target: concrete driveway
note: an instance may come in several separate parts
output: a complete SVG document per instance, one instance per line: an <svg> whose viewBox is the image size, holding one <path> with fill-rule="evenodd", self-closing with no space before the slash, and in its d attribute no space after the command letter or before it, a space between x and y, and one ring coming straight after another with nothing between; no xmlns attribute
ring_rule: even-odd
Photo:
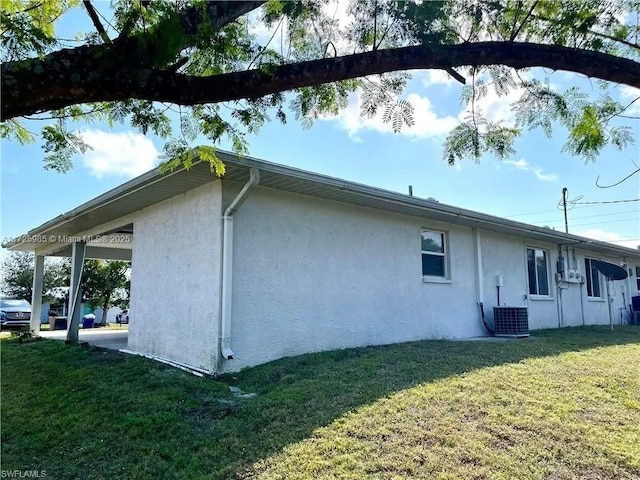
<svg viewBox="0 0 640 480"><path fill-rule="evenodd" d="M79 340L87 342L94 346L115 350L126 349L128 338L128 330L121 329L113 330L105 328L85 329L80 328L79 331ZM66 330L58 330L54 331L41 331L40 336L44 338L59 340L65 340L67 334Z"/></svg>

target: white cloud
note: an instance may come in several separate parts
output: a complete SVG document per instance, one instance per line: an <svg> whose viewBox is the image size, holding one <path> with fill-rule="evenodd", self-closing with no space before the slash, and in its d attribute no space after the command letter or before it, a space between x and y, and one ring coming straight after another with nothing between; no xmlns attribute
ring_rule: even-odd
<svg viewBox="0 0 640 480"><path fill-rule="evenodd" d="M530 164L530 163L523 159L516 160L518 161L510 160L504 160L503 163L509 164L514 166L518 169L523 171L527 171L531 172L535 174L536 178L542 181L548 181L555 182L559 180L556 174L543 173L543 170L539 166Z"/></svg>
<svg viewBox="0 0 640 480"><path fill-rule="evenodd" d="M623 85L620 89L621 102L625 105L635 99L640 98L640 89L632 87L627 85ZM626 111L625 114L630 115L636 115L640 114L640 99L634 102Z"/></svg>
<svg viewBox="0 0 640 480"><path fill-rule="evenodd" d="M412 93L406 98L414 108L414 125L410 127L404 126L399 134L415 139L439 137L445 135L454 128L458 123L456 118L451 116L440 117L433 111L431 103L428 98ZM321 120L337 122L340 127L347 131L354 140L359 141L358 133L363 130L369 130L381 133L392 133L393 131L391 123L382 121L383 111L379 111L375 117L371 118L360 115L360 97L359 93L350 95L348 106L335 116L326 116Z"/></svg>
<svg viewBox="0 0 640 480"><path fill-rule="evenodd" d="M635 249L640 245L640 239L630 240L622 240L623 237L619 234L615 232L607 231L598 228L594 228L575 232L571 232L578 235L597 240L613 243L622 246Z"/></svg>
<svg viewBox="0 0 640 480"><path fill-rule="evenodd" d="M421 79L422 85L426 88L433 86L437 86L441 85L448 86L459 83L453 77L443 70L429 70L425 71L420 71L415 73L413 78Z"/></svg>
<svg viewBox="0 0 640 480"><path fill-rule="evenodd" d="M140 133L130 132L121 132L115 133L96 130L81 131L82 139L93 148L82 155L82 162L90 170L90 174L100 179L104 176L112 176L133 177L148 171L156 165L159 152L150 139Z"/></svg>
<svg viewBox="0 0 640 480"><path fill-rule="evenodd" d="M476 113L491 122L501 123L505 126L513 127L515 124L515 113L512 109L512 105L522 96L524 90L520 88L516 88L510 91L505 95L500 96L490 86L487 94L481 98L475 101L475 107ZM471 105L469 105L457 116L461 121L465 121L471 114Z"/></svg>

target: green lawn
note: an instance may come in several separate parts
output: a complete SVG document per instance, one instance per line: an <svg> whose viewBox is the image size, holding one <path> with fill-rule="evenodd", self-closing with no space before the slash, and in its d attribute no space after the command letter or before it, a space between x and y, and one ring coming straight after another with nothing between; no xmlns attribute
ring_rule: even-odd
<svg viewBox="0 0 640 480"><path fill-rule="evenodd" d="M581 328L537 332L530 340L503 342L460 342L430 341L320 353L285 359L215 380L200 378L142 358L43 340L20 344L10 339L2 339L2 470L45 470L49 479L261 478L266 479L324 478L535 479L640 479L640 327L617 327L613 334L605 328ZM228 393L228 384L259 395L253 398L237 398Z"/></svg>

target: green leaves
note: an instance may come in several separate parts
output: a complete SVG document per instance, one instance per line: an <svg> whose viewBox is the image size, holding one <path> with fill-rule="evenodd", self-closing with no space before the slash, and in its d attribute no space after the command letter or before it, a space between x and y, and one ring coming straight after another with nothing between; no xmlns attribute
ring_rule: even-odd
<svg viewBox="0 0 640 480"><path fill-rule="evenodd" d="M92 308L103 307L105 315L109 307L113 305L115 300L129 298L130 283L127 279L126 273L130 270L131 266L130 262L122 261L114 261L94 260L90 259L85 261L84 265L82 290L83 300L87 302Z"/></svg>
<svg viewBox="0 0 640 480"><path fill-rule="evenodd" d="M0 265L3 273L0 283L3 293L10 298L24 299L31 302L32 296L34 265L34 254L30 252L11 251L1 260ZM63 297L63 288L69 286L70 262L66 259L47 257L44 264L43 283L43 301L50 301Z"/></svg>
<svg viewBox="0 0 640 480"><path fill-rule="evenodd" d="M414 115L414 108L406 99L401 99L393 103L388 104L383 115L383 121L387 123L392 122L392 128L394 133L399 133L404 126L410 127L415 124Z"/></svg>
<svg viewBox="0 0 640 480"><path fill-rule="evenodd" d="M467 119L448 134L443 144L443 158L450 165L470 157L477 162L483 153L489 153L500 159L504 159L516 153L513 144L520 133L518 129L508 127L481 119L472 120Z"/></svg>
<svg viewBox="0 0 640 480"><path fill-rule="evenodd" d="M611 100L607 99L604 103L588 105L582 110L582 114L573 125L569 133L569 138L562 150L571 154L582 156L589 160L595 161L602 148L609 144L621 150L634 142L630 126L608 126L608 120L615 115L615 105L610 104Z"/></svg>
<svg viewBox="0 0 640 480"><path fill-rule="evenodd" d="M3 0L0 15L0 37L2 41L2 60L7 61L19 59L35 54L40 55L47 53L58 44L54 28L55 22L64 12L80 4L79 0L30 0L26 1L14 0Z"/></svg>
<svg viewBox="0 0 640 480"><path fill-rule="evenodd" d="M109 29L112 42L100 40L99 50L90 50L99 36L84 9L80 10L90 28L76 36L87 44L74 52L96 51L89 74L129 72L128 80L112 98L135 97L116 102L106 102L71 105L51 113L55 123L42 131L47 167L66 172L71 167L73 154L87 150L80 134L69 132L64 122L105 120L111 127L120 123L166 140L165 155L174 154L183 159L176 164L189 167L190 157L183 157L199 136L216 146L227 140L240 155L248 151L247 136L255 134L274 117L285 124L290 113L307 128L318 118L335 115L348 106L349 93L360 92L361 114L370 117L380 113L396 133L415 123L413 107L403 99L410 75L394 71L412 60L389 48L422 45L428 46L427 55L442 53L443 45L462 45L474 52L474 43L487 41L506 46L503 65L492 58L472 69L472 84L462 88L462 105L471 111L471 117L452 132L445 143L444 156L451 162L466 156L477 160L484 152L503 157L512 153L514 139L524 130L541 128L548 137L561 126L567 133L566 152L593 160L607 144L621 149L633 142L632 129L618 121L626 109L604 91L589 95L575 88L560 92L547 81L521 77L507 65L518 65L519 59L512 46L515 41L570 47L579 52L607 52L615 57L603 66L620 67L615 60L640 60L639 26L632 15L638 11L637 0L562 2L551 0L472 0L420 1L350 0L347 9L335 9L320 0L289 1L268 0L259 12L257 2L155 1L124 0L113 2ZM15 64L29 75L68 68L36 58L68 45L56 37L56 22L71 8L80 5L78 0L4 0L0 20L3 60L26 60ZM190 100L152 85L151 79L162 79L163 85L183 85L186 77L214 77L210 91L223 92L218 98L239 100L201 106L202 97ZM523 94L513 105L515 126L487 121L478 105L492 92L501 98L519 91ZM373 71L380 75L322 85L327 77L300 65L300 61L332 58L338 58L333 66L343 79L358 71ZM30 91L18 99L8 116L43 110L38 100L27 109L30 97L57 106L67 98L77 99L77 90L60 96L57 90L41 96ZM251 94L240 74L247 71L247 77L281 84L279 91L262 98ZM25 144L35 136L13 119L0 126L0 135ZM362 68L341 58L359 52L373 52L377 60L362 60L381 70ZM168 97L188 105L179 106L147 100ZM23 83L8 74L5 93ZM452 49L451 67L466 68ZM542 49L539 66L549 62L550 51ZM69 74L79 79L88 73L80 67ZM292 65L287 75L279 66ZM66 63L73 63L75 52Z"/></svg>
<svg viewBox="0 0 640 480"><path fill-rule="evenodd" d="M220 177L224 176L226 172L225 164L217 157L215 148L206 146L202 146L195 149L190 149L187 142L178 140L171 140L165 144L164 151L162 158L166 160L159 167L162 173L170 172L183 167L186 170L190 170L195 162L200 161L210 164L211 172Z"/></svg>
<svg viewBox="0 0 640 480"><path fill-rule="evenodd" d="M43 149L48 154L44 158L45 168L54 170L64 174L71 169L73 165L73 156L79 153L83 153L92 148L84 142L80 134L68 132L63 122L57 124L49 125L43 128L42 133L42 138L44 142Z"/></svg>
<svg viewBox="0 0 640 480"><path fill-rule="evenodd" d="M607 93L606 86L603 94L596 100L590 102L587 95L576 87L572 87L561 93L552 88L548 80L544 82L535 79L522 82L524 93L513 107L518 125L530 129L541 128L549 138L552 134L555 126L561 126L568 130L568 138L562 151L594 161L605 146L610 145L621 150L633 143L633 136L630 126L611 125L611 121L624 112L626 107L616 101Z"/></svg>
<svg viewBox="0 0 640 480"><path fill-rule="evenodd" d="M14 140L23 145L36 142L34 134L25 128L22 123L15 119L11 119L6 122L0 123L0 138Z"/></svg>

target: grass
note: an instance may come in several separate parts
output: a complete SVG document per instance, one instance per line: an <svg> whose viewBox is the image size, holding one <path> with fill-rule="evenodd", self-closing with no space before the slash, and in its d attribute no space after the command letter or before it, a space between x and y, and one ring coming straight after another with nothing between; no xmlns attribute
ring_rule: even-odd
<svg viewBox="0 0 640 480"><path fill-rule="evenodd" d="M85 349L45 340L19 344L14 340L2 340L2 470L45 470L49 479L221 478L305 479L326 478L545 479L640 479L640 328L618 326L613 334L603 327L540 331L530 340L507 342L460 342L430 341L328 352L284 359L215 380L199 378L149 360L96 349ZM229 393L228 384L259 395L254 398L236 398Z"/></svg>

